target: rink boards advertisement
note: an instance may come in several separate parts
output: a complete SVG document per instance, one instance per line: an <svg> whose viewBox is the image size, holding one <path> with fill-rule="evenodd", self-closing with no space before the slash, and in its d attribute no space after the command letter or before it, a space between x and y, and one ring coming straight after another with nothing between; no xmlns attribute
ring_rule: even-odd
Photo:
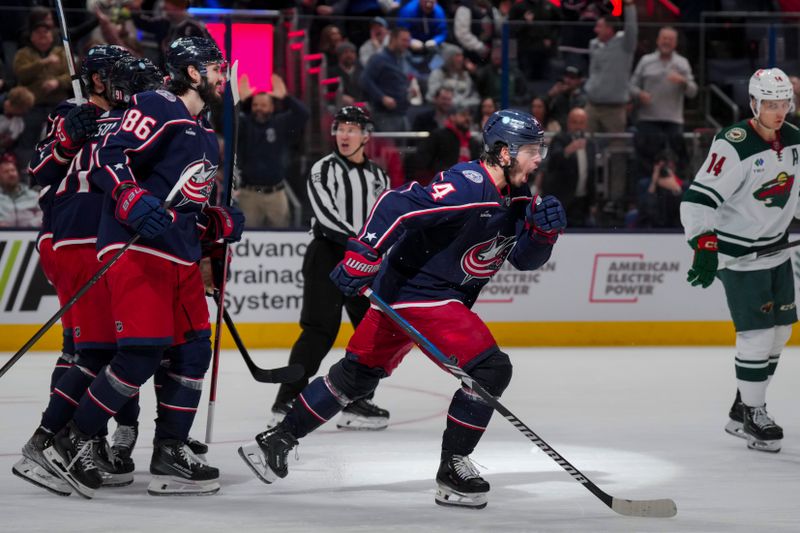
<svg viewBox="0 0 800 533"><path fill-rule="evenodd" d="M519 272L506 263L483 291L474 309L490 325L500 345L726 344L734 340L722 286L718 281L705 290L686 284L686 273L691 263L691 252L681 234L642 234L574 233L561 236L548 263L535 272ZM303 283L302 263L310 236L304 232L247 231L242 241L232 246L233 256L226 300L228 310L249 347L289 347L298 335ZM0 239L0 350L15 350L59 309L57 297L40 270L35 245L36 232L2 231ZM57 341L61 329L56 327L42 341L43 348ZM342 346L352 329L345 324L336 343ZM793 264L800 259L793 253ZM215 307L209 302L213 317Z"/></svg>

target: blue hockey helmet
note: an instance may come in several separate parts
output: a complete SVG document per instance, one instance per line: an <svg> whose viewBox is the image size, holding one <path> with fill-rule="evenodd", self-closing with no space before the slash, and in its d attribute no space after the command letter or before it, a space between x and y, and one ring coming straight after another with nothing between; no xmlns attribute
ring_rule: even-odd
<svg viewBox="0 0 800 533"><path fill-rule="evenodd" d="M83 60L80 69L80 79L85 89L89 92L93 92L92 74L98 73L103 81L107 79L111 69L116 62L120 59L131 55L129 51L123 47L115 45L97 45L90 48Z"/></svg>
<svg viewBox="0 0 800 533"><path fill-rule="evenodd" d="M204 79L207 75L206 65L214 63L223 63L224 59L222 54L215 42L209 38L194 36L178 38L170 43L166 52L166 69L171 79L179 83L191 85L191 81L188 77L186 70L190 65L196 67Z"/></svg>
<svg viewBox="0 0 800 533"><path fill-rule="evenodd" d="M125 107L129 105L133 96L138 93L160 88L163 84L164 76L161 70L149 60L145 58L139 58L128 56L118 60L111 69L107 83L109 98L114 107Z"/></svg>
<svg viewBox="0 0 800 533"><path fill-rule="evenodd" d="M484 150L489 153L496 149L496 144L501 143L508 147L511 157L515 159L521 146L532 144L539 145L542 158L546 156L546 146L544 142L544 132L540 122L529 113L505 109L493 113L489 118L484 126L483 131Z"/></svg>

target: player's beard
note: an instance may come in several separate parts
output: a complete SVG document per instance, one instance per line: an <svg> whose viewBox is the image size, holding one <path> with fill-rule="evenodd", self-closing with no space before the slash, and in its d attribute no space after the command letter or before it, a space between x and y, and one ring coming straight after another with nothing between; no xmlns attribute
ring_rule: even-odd
<svg viewBox="0 0 800 533"><path fill-rule="evenodd" d="M204 77L201 82L197 89L198 94L206 105L210 106L220 102L221 98L217 91L215 86L208 83L208 79Z"/></svg>

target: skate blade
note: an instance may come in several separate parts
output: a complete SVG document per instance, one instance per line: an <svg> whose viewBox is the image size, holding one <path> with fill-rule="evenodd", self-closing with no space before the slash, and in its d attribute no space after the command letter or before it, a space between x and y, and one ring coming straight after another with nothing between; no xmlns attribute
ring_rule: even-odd
<svg viewBox="0 0 800 533"><path fill-rule="evenodd" d="M342 413L342 414L337 422L337 429L344 430L369 431L378 431L386 429L388 426L388 418L374 417L371 418L354 415L347 413Z"/></svg>
<svg viewBox="0 0 800 533"><path fill-rule="evenodd" d="M754 450L759 451L773 453L778 453L781 448L782 439L769 441L759 440L752 437L748 436L748 440L747 447Z"/></svg>
<svg viewBox="0 0 800 533"><path fill-rule="evenodd" d="M72 491L70 485L57 476L55 476L33 461L23 458L12 467L12 473L22 479L36 486L44 489L56 495L66 497L71 495Z"/></svg>
<svg viewBox="0 0 800 533"><path fill-rule="evenodd" d="M93 499L95 490L81 483L70 474L67 464L64 463L62 458L55 450L52 446L47 448L42 452L48 464L53 471L57 473L60 478L65 481L81 496L87 499Z"/></svg>
<svg viewBox="0 0 800 533"><path fill-rule="evenodd" d="M448 487L444 487L439 484L437 490L435 497L436 504L449 507L456 507L479 510L485 508L488 502L487 493L464 493L452 490Z"/></svg>
<svg viewBox="0 0 800 533"><path fill-rule="evenodd" d="M743 423L732 420L729 420L725 427L725 432L733 436L744 439L748 438L743 429Z"/></svg>
<svg viewBox="0 0 800 533"><path fill-rule="evenodd" d="M156 496L203 496L216 494L220 489L220 485L218 480L207 480L197 481L189 480L176 476L153 475L147 491L149 495Z"/></svg>
<svg viewBox="0 0 800 533"><path fill-rule="evenodd" d="M259 480L266 484L272 484L278 477L267 465L266 460L257 442L246 446L239 447L238 453L242 459L253 472Z"/></svg>
<svg viewBox="0 0 800 533"><path fill-rule="evenodd" d="M134 480L134 477L133 473L117 474L112 474L100 471L103 480L102 487L107 488L123 487L132 484Z"/></svg>

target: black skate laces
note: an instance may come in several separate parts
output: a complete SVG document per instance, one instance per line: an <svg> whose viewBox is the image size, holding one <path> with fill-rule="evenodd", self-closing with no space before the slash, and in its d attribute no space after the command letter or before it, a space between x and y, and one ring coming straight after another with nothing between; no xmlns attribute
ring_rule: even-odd
<svg viewBox="0 0 800 533"><path fill-rule="evenodd" d="M462 456L454 455L452 458L454 470L459 477L466 480L471 479L480 478L480 473L476 467L474 462L467 456ZM478 465L484 468L482 465Z"/></svg>

